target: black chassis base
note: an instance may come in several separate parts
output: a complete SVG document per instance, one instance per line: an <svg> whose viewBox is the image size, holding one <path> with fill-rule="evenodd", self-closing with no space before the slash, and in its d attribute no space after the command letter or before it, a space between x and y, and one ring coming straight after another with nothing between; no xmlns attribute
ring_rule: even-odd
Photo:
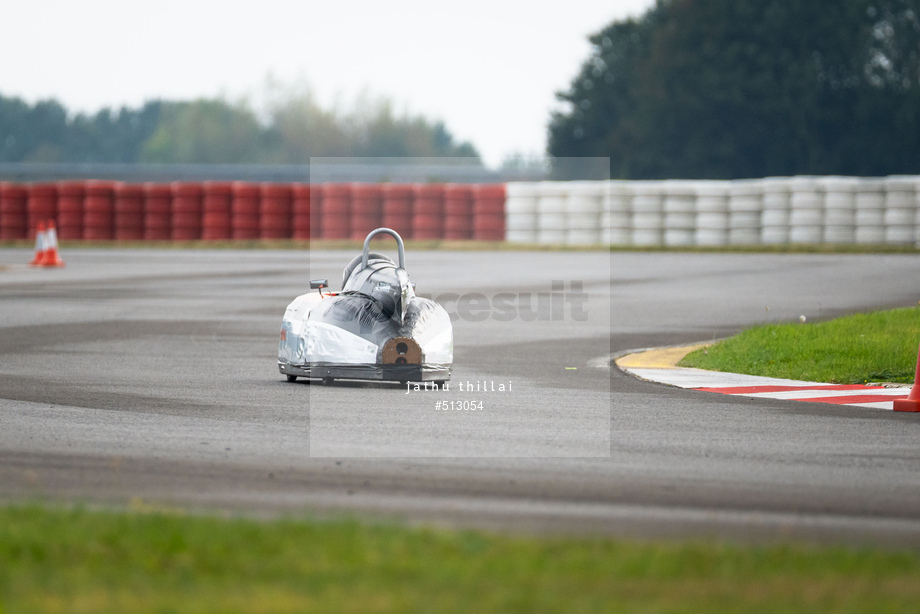
<svg viewBox="0 0 920 614"><path fill-rule="evenodd" d="M295 365L279 362L279 371L284 375L314 379L342 379L349 380L413 382L440 381L446 381L450 379L451 365L402 365L354 364L342 365L318 363L303 365Z"/></svg>

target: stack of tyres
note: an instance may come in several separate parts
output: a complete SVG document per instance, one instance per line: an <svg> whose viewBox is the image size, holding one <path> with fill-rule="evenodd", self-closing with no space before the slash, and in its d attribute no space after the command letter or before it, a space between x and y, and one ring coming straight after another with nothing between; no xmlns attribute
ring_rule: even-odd
<svg viewBox="0 0 920 614"><path fill-rule="evenodd" d="M664 230L664 213L663 209L664 201L663 189L658 181L642 181L631 182L633 198L631 202L632 212L632 244L639 246L655 246L663 244Z"/></svg>
<svg viewBox="0 0 920 614"><path fill-rule="evenodd" d="M823 196L823 233L822 240L826 243L851 244L855 242L855 185L859 180L851 177L824 177L819 182Z"/></svg>
<svg viewBox="0 0 920 614"><path fill-rule="evenodd" d="M58 183L57 220L57 234L59 239L69 240L83 238L85 186L83 181L66 181Z"/></svg>
<svg viewBox="0 0 920 614"><path fill-rule="evenodd" d="M601 243L601 214L604 209L608 186L607 182L589 181L571 181L568 186L568 197L566 203L566 212L567 218L565 226L566 231L565 243L569 245L595 245Z"/></svg>
<svg viewBox="0 0 920 614"><path fill-rule="evenodd" d="M260 239L283 239L291 237L292 215L292 190L290 184L272 183L262 183L260 191L261 196L260 209Z"/></svg>
<svg viewBox="0 0 920 614"><path fill-rule="evenodd" d="M632 191L628 181L620 180L608 181L608 199L601 215L602 243L610 245L630 245L632 241L632 232L631 207Z"/></svg>
<svg viewBox="0 0 920 614"><path fill-rule="evenodd" d="M232 183L223 181L207 181L203 183L202 222L202 240L223 240L230 239L232 235L231 222L231 209Z"/></svg>
<svg viewBox="0 0 920 614"><path fill-rule="evenodd" d="M16 184L1 182L0 187L0 239L24 239L28 237L28 213L27 204L28 194L27 190Z"/></svg>
<svg viewBox="0 0 920 614"><path fill-rule="evenodd" d="M543 181L538 183L537 218L537 239L539 243L561 245L566 242L568 219L567 211L568 191L566 182L554 181Z"/></svg>
<svg viewBox="0 0 920 614"><path fill-rule="evenodd" d="M88 181L85 186L86 190L84 205L84 219L83 238L87 240L110 240L114 238L114 197L115 183L110 181Z"/></svg>
<svg viewBox="0 0 920 614"><path fill-rule="evenodd" d="M886 193L884 180L872 178L862 178L856 187L855 202L855 239L858 244L880 244L884 242L885 236L885 203Z"/></svg>
<svg viewBox="0 0 920 614"><path fill-rule="evenodd" d="M115 185L114 194L114 238L118 240L142 240L144 236L144 192L143 185L120 182Z"/></svg>
<svg viewBox="0 0 920 614"><path fill-rule="evenodd" d="M763 188L761 240L762 244L784 244L789 242L790 232L790 207L792 179L787 177L769 177L762 181Z"/></svg>
<svg viewBox="0 0 920 614"><path fill-rule="evenodd" d="M310 222L309 220L310 240L323 238L323 205L325 190L323 184L315 184L311 183L309 186L310 197Z"/></svg>
<svg viewBox="0 0 920 614"><path fill-rule="evenodd" d="M202 184L191 182L173 182L172 187L173 200L172 205L172 228L171 239L176 240L196 240L201 238L202 220Z"/></svg>
<svg viewBox="0 0 920 614"><path fill-rule="evenodd" d="M696 216L695 221L693 244L703 246L722 246L728 244L729 226L729 218L728 205L730 189L730 183L726 181L717 181L698 181L693 183Z"/></svg>
<svg viewBox="0 0 920 614"><path fill-rule="evenodd" d="M159 241L169 240L171 236L171 207L172 195L170 186L166 184L151 183L143 184L144 198L144 239Z"/></svg>
<svg viewBox="0 0 920 614"><path fill-rule="evenodd" d="M824 214L823 191L818 178L807 176L797 176L792 179L790 186L790 239L791 243L810 244L822 243L824 234Z"/></svg>
<svg viewBox="0 0 920 614"><path fill-rule="evenodd" d="M505 237L505 184L482 184L475 186L473 194L473 239L487 241L502 241Z"/></svg>
<svg viewBox="0 0 920 614"><path fill-rule="evenodd" d="M232 183L231 218L231 234L233 239L257 239L260 235L260 188L258 184L239 181Z"/></svg>
<svg viewBox="0 0 920 614"><path fill-rule="evenodd" d="M763 180L734 180L731 185L729 192L728 210L729 214L729 243L733 245L752 245L760 243L762 228L763 194Z"/></svg>
<svg viewBox="0 0 920 614"><path fill-rule="evenodd" d="M462 240L471 239L473 235L473 189L467 184L446 184L444 195L444 239L451 240Z"/></svg>
<svg viewBox="0 0 920 614"><path fill-rule="evenodd" d="M311 184L299 183L292 186L292 238L300 240L309 240L311 231Z"/></svg>
<svg viewBox="0 0 920 614"><path fill-rule="evenodd" d="M353 183L351 187L351 213L350 238L354 240L362 240L373 230L380 227L383 217L383 190L379 184Z"/></svg>
<svg viewBox="0 0 920 614"><path fill-rule="evenodd" d="M336 183L328 183L323 186L321 237L325 239L348 239L351 235L351 196L352 192L350 184Z"/></svg>
<svg viewBox="0 0 920 614"><path fill-rule="evenodd" d="M917 193L920 189L917 177L907 176L890 176L885 179L885 207L884 212L885 244L913 244L915 239L915 230L918 207Z"/></svg>
<svg viewBox="0 0 920 614"><path fill-rule="evenodd" d="M411 226L412 231L410 236L415 239L428 240L442 239L444 231L444 184L420 184L413 187L413 201Z"/></svg>
<svg viewBox="0 0 920 614"><path fill-rule="evenodd" d="M395 230L406 238L416 238L414 232L414 186L407 184L383 184L382 189L383 207L381 220L379 226L387 227ZM360 233L353 233L353 238L363 239Z"/></svg>
<svg viewBox="0 0 920 614"><path fill-rule="evenodd" d="M527 243L536 243L538 239L538 220L537 207L539 196L539 184L531 182L515 182L506 185L506 200L505 205L506 219L505 223L506 229L505 239L510 242Z"/></svg>
<svg viewBox="0 0 920 614"><path fill-rule="evenodd" d="M28 217L29 239L35 238L35 229L39 221L43 221L56 218L57 210L57 185L48 183L40 183L30 185L28 191L28 201L27 205Z"/></svg>
<svg viewBox="0 0 920 614"><path fill-rule="evenodd" d="M663 184L663 196L662 207L664 218L664 225L663 237L665 245L681 247L693 245L696 237L697 219L696 201L697 197L693 182L678 180L665 180Z"/></svg>

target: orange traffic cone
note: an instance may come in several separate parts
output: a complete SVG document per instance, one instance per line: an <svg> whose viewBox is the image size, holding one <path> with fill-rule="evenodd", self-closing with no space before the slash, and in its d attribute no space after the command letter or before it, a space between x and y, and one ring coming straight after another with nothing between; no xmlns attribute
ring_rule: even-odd
<svg viewBox="0 0 920 614"><path fill-rule="evenodd" d="M46 239L47 243L43 258L40 263L40 266L47 267L61 267L65 266L65 262L60 258L58 250L58 243L55 224L53 220L48 220L48 228L46 232Z"/></svg>
<svg viewBox="0 0 920 614"><path fill-rule="evenodd" d="M894 411L915 412L920 412L920 349L918 349L918 359L915 376L915 382L907 398L894 400L893 407Z"/></svg>
<svg viewBox="0 0 920 614"><path fill-rule="evenodd" d="M45 225L43 221L39 221L37 225L35 251L34 259L28 264L31 266L40 266L44 259L46 244L47 246Z"/></svg>

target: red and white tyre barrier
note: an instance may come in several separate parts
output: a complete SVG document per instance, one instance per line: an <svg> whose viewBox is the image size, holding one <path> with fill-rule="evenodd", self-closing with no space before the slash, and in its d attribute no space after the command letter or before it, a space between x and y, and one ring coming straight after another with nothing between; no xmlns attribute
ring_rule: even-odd
<svg viewBox="0 0 920 614"><path fill-rule="evenodd" d="M142 240L144 236L144 190L142 185L120 182L114 185L114 239L119 240Z"/></svg>
<svg viewBox="0 0 920 614"><path fill-rule="evenodd" d="M293 194L290 184L262 183L260 190L261 199L260 204L260 239L285 239L291 237L292 229L292 204Z"/></svg>
<svg viewBox="0 0 920 614"><path fill-rule="evenodd" d="M350 184L331 183L323 185L321 204L320 208L321 212L320 231L319 238L326 239L348 239L351 235L351 217L352 213L351 202L352 191Z"/></svg>
<svg viewBox="0 0 920 614"><path fill-rule="evenodd" d="M172 192L170 184L147 183L143 184L144 197L144 240L162 241L169 240L171 236L171 212Z"/></svg>
<svg viewBox="0 0 920 614"><path fill-rule="evenodd" d="M260 188L259 184L244 182L234 182L232 186L231 213L231 238L245 240L258 239L260 235Z"/></svg>
<svg viewBox="0 0 920 614"><path fill-rule="evenodd" d="M460 240L473 239L473 188L466 184L446 184L444 195L444 229L443 238L449 240Z"/></svg>
<svg viewBox="0 0 920 614"><path fill-rule="evenodd" d="M298 240L306 240L310 239L311 227L311 188L310 184L293 184L292 189L291 222L292 238Z"/></svg>
<svg viewBox="0 0 920 614"><path fill-rule="evenodd" d="M0 182L0 239L12 240L28 238L29 233L28 206L28 190L23 186L5 182Z"/></svg>
<svg viewBox="0 0 920 614"><path fill-rule="evenodd" d="M174 182L172 186L172 224L171 239L176 240L196 240L201 238L202 220L202 202L203 190L201 184L189 182Z"/></svg>
<svg viewBox="0 0 920 614"><path fill-rule="evenodd" d="M114 238L114 202L115 182L107 181L88 181L86 185L84 208L83 240L110 240Z"/></svg>
<svg viewBox="0 0 920 614"><path fill-rule="evenodd" d="M232 238L232 203L233 187L231 182L215 181L208 181L203 184L202 217L202 240L226 240Z"/></svg>
<svg viewBox="0 0 920 614"><path fill-rule="evenodd" d="M401 184L347 183L303 184L212 181L138 184L97 180L23 184L0 182L0 239L33 239L37 220L55 220L62 238L96 240L252 240L305 239L360 240L378 226L392 227L407 239L501 241L589 246L707 246L800 243L920 245L920 176L896 176L882 178L824 177L781 177L725 181L548 181L499 184Z"/></svg>
<svg viewBox="0 0 920 614"><path fill-rule="evenodd" d="M443 184L422 184L413 186L413 195L414 199L411 222L411 237L420 240L432 240L444 238L444 203L445 189Z"/></svg>
<svg viewBox="0 0 920 614"><path fill-rule="evenodd" d="M382 225L384 216L383 188L379 184L355 183L350 187L351 199L351 209L349 235L351 239L363 241L370 232Z"/></svg>
<svg viewBox="0 0 920 614"><path fill-rule="evenodd" d="M383 184L381 188L382 208L379 226L390 228L397 231L404 239L416 238L414 232L414 224L415 218L413 214L415 203L415 191L412 185L402 184Z"/></svg>
<svg viewBox="0 0 920 614"><path fill-rule="evenodd" d="M57 222L57 232L58 238L66 240L83 239L85 183L81 181L66 181L58 183Z"/></svg>

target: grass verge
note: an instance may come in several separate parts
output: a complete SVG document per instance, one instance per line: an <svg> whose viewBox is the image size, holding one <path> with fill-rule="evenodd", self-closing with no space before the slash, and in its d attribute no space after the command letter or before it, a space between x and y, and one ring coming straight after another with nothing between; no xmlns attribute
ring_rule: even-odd
<svg viewBox="0 0 920 614"><path fill-rule="evenodd" d="M920 605L920 553L781 545L745 546L705 543L637 543L600 538L512 537L475 532L404 528L346 521L284 520L262 521L152 513L97 511L26 506L0 507L0 612L359 612L663 612L915 612Z"/></svg>
<svg viewBox="0 0 920 614"><path fill-rule="evenodd" d="M858 384L873 382L913 383L920 339L920 307L907 308L853 315L819 323L770 324L752 328L714 345L689 353L679 364L683 366L719 371L801 380L847 384Z"/></svg>

